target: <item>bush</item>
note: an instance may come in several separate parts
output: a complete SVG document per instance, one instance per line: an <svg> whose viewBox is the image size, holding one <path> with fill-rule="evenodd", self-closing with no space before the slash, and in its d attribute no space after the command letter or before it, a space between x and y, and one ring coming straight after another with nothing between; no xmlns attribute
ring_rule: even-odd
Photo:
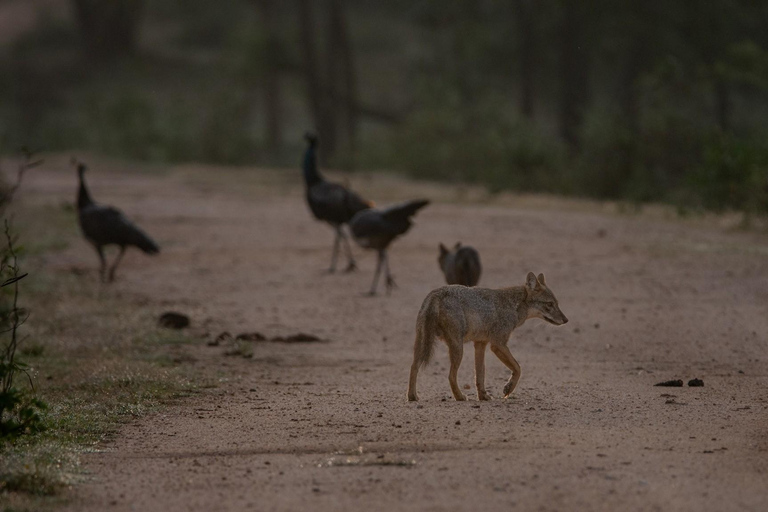
<svg viewBox="0 0 768 512"><path fill-rule="evenodd" d="M28 367L15 357L20 341L18 329L26 321L26 312L18 306L19 290L19 282L27 275L20 272L17 259L17 249L9 223L6 219L5 228L6 246L2 253L0 264L1 288L11 290L4 295L0 304L0 326L8 339L4 342L0 356L0 442L14 439L22 435L42 430L43 422L40 413L46 407L44 403L16 385L15 378L24 373L29 379Z"/></svg>
<svg viewBox="0 0 768 512"><path fill-rule="evenodd" d="M688 185L703 207L719 211L727 209L743 210L752 213L768 213L768 146L763 142L742 139L726 134L717 134L704 146L701 163L693 167L688 175Z"/></svg>
<svg viewBox="0 0 768 512"><path fill-rule="evenodd" d="M471 182L485 184L493 191L507 189L526 190L562 191L563 185L561 172L564 152L560 144L545 137L525 121L505 119L498 106L490 105L470 113L451 108L423 110L411 115L404 126L393 137L394 154L398 165L414 177L441 180Z"/></svg>

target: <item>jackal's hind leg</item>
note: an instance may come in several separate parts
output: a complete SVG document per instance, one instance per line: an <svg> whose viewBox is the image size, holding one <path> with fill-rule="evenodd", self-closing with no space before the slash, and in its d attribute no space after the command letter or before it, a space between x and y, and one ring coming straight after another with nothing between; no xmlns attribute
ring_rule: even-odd
<svg viewBox="0 0 768 512"><path fill-rule="evenodd" d="M465 401L466 397L460 388L457 382L457 375L463 356L463 340L459 339L460 340L446 340L448 345L450 362L449 377L449 382L453 396L458 401Z"/></svg>
<svg viewBox="0 0 768 512"><path fill-rule="evenodd" d="M521 375L521 369L519 364L514 358L506 345L501 345L491 344L491 351L498 357L500 361L512 371L512 374L503 389L504 398L508 398L511 393L513 392L517 385Z"/></svg>
<svg viewBox="0 0 768 512"><path fill-rule="evenodd" d="M408 401L418 401L418 396L416 392L416 385L418 372L420 364L415 358L411 367L409 382L407 395Z"/></svg>
<svg viewBox="0 0 768 512"><path fill-rule="evenodd" d="M492 398L487 392L485 388L485 367L484 360L486 344L485 342L474 342L475 354L475 378L478 400L484 401L489 400Z"/></svg>

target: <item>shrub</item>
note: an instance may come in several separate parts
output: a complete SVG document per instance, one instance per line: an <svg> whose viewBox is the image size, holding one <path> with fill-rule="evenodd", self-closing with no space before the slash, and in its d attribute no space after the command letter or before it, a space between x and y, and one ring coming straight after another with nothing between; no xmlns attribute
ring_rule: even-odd
<svg viewBox="0 0 768 512"><path fill-rule="evenodd" d="M717 134L704 146L701 163L692 168L688 176L688 185L692 191L700 200L703 207L720 211L727 209L743 210L752 213L765 213L768 209L768 147L765 143L738 138L728 134Z"/></svg>
<svg viewBox="0 0 768 512"><path fill-rule="evenodd" d="M7 339L1 347L0 360L0 442L14 439L24 434L43 430L43 423L40 413L46 407L44 403L16 385L16 378L22 373L29 378L30 388L32 383L27 366L15 357L20 342L19 329L26 319L26 311L18 306L20 280L27 275L21 273L18 264L17 249L10 225L6 219L5 230L6 245L0 261L1 288L6 289L10 288L10 300L4 294L0 303L0 325Z"/></svg>

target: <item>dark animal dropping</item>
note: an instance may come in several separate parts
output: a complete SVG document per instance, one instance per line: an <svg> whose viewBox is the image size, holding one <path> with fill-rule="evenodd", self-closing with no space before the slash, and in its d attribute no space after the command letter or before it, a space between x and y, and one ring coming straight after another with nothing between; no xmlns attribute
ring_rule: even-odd
<svg viewBox="0 0 768 512"><path fill-rule="evenodd" d="M691 387L703 387L704 385L703 380L696 378L695 378L688 381L688 386Z"/></svg>
<svg viewBox="0 0 768 512"><path fill-rule="evenodd" d="M323 341L318 337L310 334L302 333L296 334L284 337L278 336L274 337L269 341L278 342L314 342Z"/></svg>
<svg viewBox="0 0 768 512"><path fill-rule="evenodd" d="M683 381L679 379L675 380L670 380L657 383L655 386L670 387L683 387Z"/></svg>
<svg viewBox="0 0 768 512"><path fill-rule="evenodd" d="M208 343L209 346L216 346L220 345L222 341L228 341L232 340L232 335L227 331L223 331L225 332L220 333L217 337L210 341Z"/></svg>
<svg viewBox="0 0 768 512"><path fill-rule="evenodd" d="M176 312L165 312L159 317L158 324L162 327L173 329L180 329L188 327L190 324L190 318L186 315Z"/></svg>
<svg viewBox="0 0 768 512"><path fill-rule="evenodd" d="M247 332L245 333L241 333L236 336L235 340L254 341L263 341L267 339L264 335L258 332Z"/></svg>

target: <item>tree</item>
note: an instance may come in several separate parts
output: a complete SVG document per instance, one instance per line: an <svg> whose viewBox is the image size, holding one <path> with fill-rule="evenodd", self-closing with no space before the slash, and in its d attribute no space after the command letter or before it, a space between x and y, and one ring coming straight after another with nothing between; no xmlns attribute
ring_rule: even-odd
<svg viewBox="0 0 768 512"><path fill-rule="evenodd" d="M326 164L331 158L335 151L336 146L335 129L335 113L327 107L325 89L318 70L317 57L315 50L316 44L313 15L310 0L298 0L298 6L300 37L300 42L303 58L303 68L310 110L323 149L320 154L322 162Z"/></svg>
<svg viewBox="0 0 768 512"><path fill-rule="evenodd" d="M266 34L266 40L264 46L264 59L265 63L264 78L264 94L265 130L268 149L274 153L279 152L282 146L282 107L280 81L282 48L278 34L275 13L275 0L253 0L256 6L260 12Z"/></svg>
<svg viewBox="0 0 768 512"><path fill-rule="evenodd" d="M560 71L560 102L559 106L560 130L561 135L573 152L577 152L580 147L580 131L584 116L585 109L590 97L590 52L585 35L585 29L589 16L587 3L564 0L560 32L560 59L559 63Z"/></svg>
<svg viewBox="0 0 768 512"><path fill-rule="evenodd" d="M529 120L533 119L534 113L534 82L536 45L535 41L534 10L531 0L516 0L515 5L517 16L517 22L520 74L520 111Z"/></svg>
<svg viewBox="0 0 768 512"><path fill-rule="evenodd" d="M354 155L357 144L358 118L358 110L357 77L350 37L348 29L343 0L329 0L328 23L328 80L329 106L335 110L343 109L346 132L350 154Z"/></svg>
<svg viewBox="0 0 768 512"><path fill-rule="evenodd" d="M142 19L144 4L144 0L73 0L74 11L78 22L85 50L90 57L101 60L129 55L136 51L139 27Z"/></svg>

